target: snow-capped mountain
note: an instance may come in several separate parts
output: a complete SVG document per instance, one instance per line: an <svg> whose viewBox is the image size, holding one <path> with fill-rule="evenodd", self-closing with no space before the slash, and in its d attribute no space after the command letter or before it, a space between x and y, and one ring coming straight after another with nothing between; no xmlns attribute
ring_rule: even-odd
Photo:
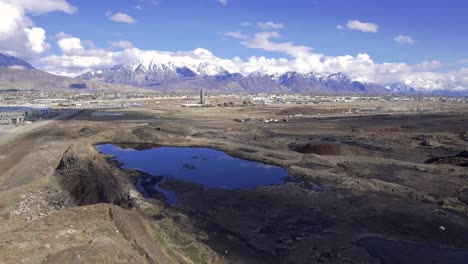
<svg viewBox="0 0 468 264"><path fill-rule="evenodd" d="M387 89L392 93L401 94L417 94L419 91L412 87L404 83L398 82L396 83L391 83L384 86Z"/></svg>
<svg viewBox="0 0 468 264"><path fill-rule="evenodd" d="M468 90L460 86L456 86L458 83L454 83L451 87L446 87L447 89L436 88L432 89L428 89L424 87L414 87L408 84L400 82L391 83L384 86L390 93L397 94L410 94L417 95L415 94L426 95L430 95L453 96L468 96ZM441 86L436 86L439 87Z"/></svg>
<svg viewBox="0 0 468 264"><path fill-rule="evenodd" d="M180 61L176 63L170 62L163 63L152 60L135 60L128 64L120 64L109 69L90 72L77 77L79 78L104 81L114 83L152 87L159 90L165 90L169 87L178 90L196 90L202 88L209 90L227 92L273 92L314 93L386 93L388 90L372 82L359 82L354 79L366 79L359 76L351 77L342 72L329 75L315 72L303 73L293 71L269 75L259 71L253 72L247 75L243 75L239 73L231 73L216 64L205 62L197 64Z"/></svg>
<svg viewBox="0 0 468 264"><path fill-rule="evenodd" d="M139 60L139 59L127 64L120 64L108 69L89 72L77 77L81 79L99 80L112 83L125 84L129 84L141 86L154 86L177 81L181 81L199 76L209 75L210 76L227 74L228 72L223 68L213 64L207 63L193 64L189 65L182 63L172 63L174 62L165 63L157 62L153 60Z"/></svg>
<svg viewBox="0 0 468 264"><path fill-rule="evenodd" d="M305 73L293 71L272 73L260 70L248 73L231 72L221 66L217 62L201 61L180 58L171 60L166 58L152 57L138 57L129 63L116 65L110 68L86 73L77 77L78 79L97 80L119 84L128 84L143 87L148 87L162 91L194 91L200 89L223 92L274 92L309 93L355 93L364 94L369 93L373 94L396 93L414 94L421 93L425 90L402 83L392 83L384 86L370 80L363 76L355 74L350 75L342 72L327 74L313 72Z"/></svg>
<svg viewBox="0 0 468 264"><path fill-rule="evenodd" d="M35 68L25 61L10 55L0 53L0 67L3 68L17 69L26 70L34 70Z"/></svg>

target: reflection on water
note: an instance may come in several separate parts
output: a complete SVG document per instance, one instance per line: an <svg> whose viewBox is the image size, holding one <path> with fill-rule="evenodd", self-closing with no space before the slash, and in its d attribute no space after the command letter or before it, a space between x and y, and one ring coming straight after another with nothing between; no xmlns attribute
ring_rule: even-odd
<svg viewBox="0 0 468 264"><path fill-rule="evenodd" d="M177 195L172 191L161 188L161 183L169 179L174 179L199 183L203 188L212 189L251 189L259 186L283 184L290 177L286 171L280 167L241 159L232 157L221 151L213 149L207 148L173 147L159 147L145 150L125 149L119 147L111 144L105 144L96 146L101 153L115 155L114 159L123 164L122 168L137 169L151 175L153 179L145 178L140 179L138 185L140 190L144 195L149 196L149 192L154 190L164 195L168 203L172 204L177 203ZM155 182L155 176L164 176Z"/></svg>

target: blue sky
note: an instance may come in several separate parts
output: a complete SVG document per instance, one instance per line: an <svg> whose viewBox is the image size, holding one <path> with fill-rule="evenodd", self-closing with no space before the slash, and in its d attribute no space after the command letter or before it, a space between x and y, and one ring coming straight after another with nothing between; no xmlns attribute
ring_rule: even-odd
<svg viewBox="0 0 468 264"><path fill-rule="evenodd" d="M289 71L307 72L314 71L326 74L343 72L365 81L374 81L380 83L401 82L423 89L436 89L447 88L461 90L468 88L468 1L462 0L282 0L79 0L0 0L0 52L4 52L26 59L39 68L55 74L74 76L87 72L111 67L116 64L140 61L174 62L178 65L196 68L202 63L214 65L211 70L222 68L231 72L273 74Z"/></svg>
<svg viewBox="0 0 468 264"><path fill-rule="evenodd" d="M244 22L255 23L269 21L284 24L284 29L276 30L282 34L281 41L291 41L296 44L310 46L317 52L332 56L363 53L367 53L377 62L394 62L417 63L424 61L436 60L446 62L454 62L468 57L468 17L466 13L468 2L460 0L434 1L409 1L395 0L391 1L353 0L291 0L287 1L245 0L229 0L226 6L214 0L194 0L190 1L178 0L129 0L97 1L82 0L69 2L79 10L73 15L56 12L33 17L36 25L47 29L49 39L61 31L79 37L83 40L92 40L97 46L106 46L109 41L125 39L131 41L137 48L174 51L179 50L191 50L201 47L209 50L219 57L223 58L257 56L279 57L284 55L244 47L235 39L224 39L221 33L231 31L239 31L249 35L256 32L259 28L240 26ZM346 24L348 20L356 20L378 24L379 29L377 33L370 33L353 30L337 30L336 25ZM105 13L110 11L126 13L137 21L133 24L119 23L109 20ZM412 45L402 45L394 42L394 37L401 34L410 36L416 42ZM53 51L57 51L57 46L53 45Z"/></svg>

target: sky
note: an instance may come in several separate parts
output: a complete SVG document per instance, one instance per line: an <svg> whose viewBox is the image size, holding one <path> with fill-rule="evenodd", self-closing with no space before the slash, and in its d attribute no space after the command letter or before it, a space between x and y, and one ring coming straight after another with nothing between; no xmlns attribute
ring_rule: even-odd
<svg viewBox="0 0 468 264"><path fill-rule="evenodd" d="M57 74L72 76L92 70L108 68L118 63L126 63L136 58L147 57L164 61L175 59L187 63L210 62L227 69L245 74L258 71L270 74L288 70L304 72L315 71L327 74L340 71L350 74L363 76L368 80L382 83L398 81L428 89L435 89L445 86L451 89L468 89L468 2L463 0L428 0L424 1L392 0L225 0L111 0L98 1L80 0L0 0L0 52L8 53L30 61L35 67Z"/></svg>

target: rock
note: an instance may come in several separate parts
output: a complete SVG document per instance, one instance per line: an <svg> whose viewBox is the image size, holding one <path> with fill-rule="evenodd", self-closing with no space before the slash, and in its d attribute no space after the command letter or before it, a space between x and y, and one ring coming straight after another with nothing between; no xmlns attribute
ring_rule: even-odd
<svg viewBox="0 0 468 264"><path fill-rule="evenodd" d="M462 132L460 136L461 136L461 139L465 140L463 141L468 141L468 130L466 130Z"/></svg>
<svg viewBox="0 0 468 264"><path fill-rule="evenodd" d="M363 129L359 128L352 128L351 131L353 133L360 134L365 132Z"/></svg>

